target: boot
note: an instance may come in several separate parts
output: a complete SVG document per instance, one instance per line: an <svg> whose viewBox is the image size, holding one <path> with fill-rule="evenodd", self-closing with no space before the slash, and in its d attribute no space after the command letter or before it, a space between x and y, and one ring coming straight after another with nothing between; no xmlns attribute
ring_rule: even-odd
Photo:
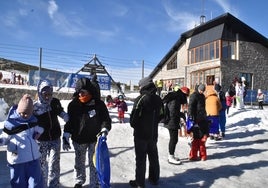
<svg viewBox="0 0 268 188"><path fill-rule="evenodd" d="M198 156L197 156L199 149L199 147L200 139L195 139L192 141L191 148L189 156L189 160L193 161L197 161L198 160Z"/></svg>
<svg viewBox="0 0 268 188"><path fill-rule="evenodd" d="M178 165L181 164L181 160L180 162L179 158L175 158L174 155L169 155L168 157L168 161L171 165L172 164Z"/></svg>
<svg viewBox="0 0 268 188"><path fill-rule="evenodd" d="M200 142L200 156L202 161L208 160L207 159L207 154L206 149L205 142Z"/></svg>

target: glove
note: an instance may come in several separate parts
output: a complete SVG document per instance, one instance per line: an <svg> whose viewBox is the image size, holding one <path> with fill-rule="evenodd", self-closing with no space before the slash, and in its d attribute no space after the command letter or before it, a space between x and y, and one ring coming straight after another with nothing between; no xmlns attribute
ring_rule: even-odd
<svg viewBox="0 0 268 188"><path fill-rule="evenodd" d="M69 144L70 133L66 132L64 132L63 136L62 140L63 138L63 142L62 146L63 150L69 151L67 150L71 149L70 142Z"/></svg>
<svg viewBox="0 0 268 188"><path fill-rule="evenodd" d="M67 113L63 111L62 113L61 111L60 117L65 121L63 122L68 122L69 121L69 117L68 113Z"/></svg>
<svg viewBox="0 0 268 188"><path fill-rule="evenodd" d="M108 129L106 128L102 128L99 134L97 134L103 136L101 137L106 137L108 134Z"/></svg>

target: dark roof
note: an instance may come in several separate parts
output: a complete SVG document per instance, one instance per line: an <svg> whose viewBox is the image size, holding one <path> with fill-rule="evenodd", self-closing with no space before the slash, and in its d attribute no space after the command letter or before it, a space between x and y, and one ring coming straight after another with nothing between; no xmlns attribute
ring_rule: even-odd
<svg viewBox="0 0 268 188"><path fill-rule="evenodd" d="M214 27L219 32L215 34L214 38L219 36L218 35L222 28L221 26L232 28L233 33L238 33L242 35L246 41L259 43L268 48L268 39L235 17L229 13L224 14L198 26L186 32L181 34L181 36L179 39L168 52L155 68L151 73L149 76L153 78L161 69L163 66L167 61L179 48L186 40L187 39L192 37L198 34L208 30L213 30Z"/></svg>

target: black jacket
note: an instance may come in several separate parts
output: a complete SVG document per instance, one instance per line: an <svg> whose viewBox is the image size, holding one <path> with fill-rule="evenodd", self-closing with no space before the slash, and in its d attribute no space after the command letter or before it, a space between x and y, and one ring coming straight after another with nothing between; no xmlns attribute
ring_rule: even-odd
<svg viewBox="0 0 268 188"><path fill-rule="evenodd" d="M38 121L38 125L44 128L44 132L41 135L38 140L41 141L51 141L60 138L61 134L61 129L60 124L58 120L58 117L64 110L58 98L52 98L50 105L45 105L41 103L37 102L35 103L34 108L34 115L37 117Z"/></svg>
<svg viewBox="0 0 268 188"><path fill-rule="evenodd" d="M197 91L195 91L191 96L190 94L188 109L188 117L190 117L194 120L195 124L195 126L189 131L194 133L193 134L194 138L200 139L201 138L205 135L206 135L208 136L209 132L209 125L207 120L207 116L205 108L205 98L204 94L201 94Z"/></svg>
<svg viewBox="0 0 268 188"><path fill-rule="evenodd" d="M180 119L181 115L180 111L181 109L181 105L186 104L187 104L187 97L180 89L177 91L171 92L166 95L163 99L163 103L165 104L166 103L167 112L166 116L168 116L168 118L165 117L166 121L165 124L167 124L167 128L172 129L179 129L180 127Z"/></svg>
<svg viewBox="0 0 268 188"><path fill-rule="evenodd" d="M156 88L154 84L153 83L141 89L140 94L140 96L139 96L135 99L132 111L130 117L130 124L134 129L134 137L145 140L157 140L158 136L158 124L163 117L163 104L161 98L157 95L156 94Z"/></svg>
<svg viewBox="0 0 268 188"><path fill-rule="evenodd" d="M81 103L78 98L78 96L77 96L69 103L68 108L69 121L65 124L64 128L64 132L72 133L71 134L71 136L72 140L80 144L88 143L92 143L96 141L97 139L96 135L100 132L102 128L106 128L108 130L112 129L111 128L111 120L109 114L109 113L104 102L98 98L93 99L91 100L87 103Z"/></svg>

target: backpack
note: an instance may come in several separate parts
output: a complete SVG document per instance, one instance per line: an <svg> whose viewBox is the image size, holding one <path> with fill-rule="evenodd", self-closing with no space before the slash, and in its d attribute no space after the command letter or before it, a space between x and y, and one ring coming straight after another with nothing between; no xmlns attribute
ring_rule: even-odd
<svg viewBox="0 0 268 188"><path fill-rule="evenodd" d="M130 115L130 124L132 128L133 126L133 128L140 123L141 116L143 108L141 104L142 100L145 96L146 95L141 95L139 99L136 100L138 100L133 107L132 111Z"/></svg>

